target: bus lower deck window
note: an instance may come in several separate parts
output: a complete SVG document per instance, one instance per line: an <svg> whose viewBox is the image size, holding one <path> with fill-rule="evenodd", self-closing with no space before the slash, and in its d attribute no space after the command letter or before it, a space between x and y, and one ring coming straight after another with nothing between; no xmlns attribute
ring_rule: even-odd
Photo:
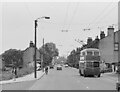
<svg viewBox="0 0 120 92"><path fill-rule="evenodd" d="M94 62L93 65L95 67L99 67L99 62Z"/></svg>

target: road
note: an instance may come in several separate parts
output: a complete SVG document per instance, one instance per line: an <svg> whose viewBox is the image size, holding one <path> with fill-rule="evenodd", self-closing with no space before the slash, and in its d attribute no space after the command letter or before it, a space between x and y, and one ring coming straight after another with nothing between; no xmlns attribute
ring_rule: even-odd
<svg viewBox="0 0 120 92"><path fill-rule="evenodd" d="M25 82L10 84L6 84L2 85L2 89L5 90L115 90L116 83L117 79L117 77L110 76L106 74L103 74L100 78L90 77L85 77L85 78L81 76L79 76L78 69L72 68L64 68L64 66L62 71L59 71L55 69L57 68L51 69L50 68L48 75L44 75L41 79L34 81Z"/></svg>

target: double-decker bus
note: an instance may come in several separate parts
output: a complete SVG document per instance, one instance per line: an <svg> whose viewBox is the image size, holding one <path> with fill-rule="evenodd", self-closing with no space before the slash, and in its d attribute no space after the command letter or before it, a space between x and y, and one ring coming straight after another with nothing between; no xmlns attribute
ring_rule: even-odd
<svg viewBox="0 0 120 92"><path fill-rule="evenodd" d="M89 48L82 50L80 53L79 69L79 71L80 75L85 77L89 75L98 76L99 78L101 73L100 72L100 54L99 49L92 48Z"/></svg>

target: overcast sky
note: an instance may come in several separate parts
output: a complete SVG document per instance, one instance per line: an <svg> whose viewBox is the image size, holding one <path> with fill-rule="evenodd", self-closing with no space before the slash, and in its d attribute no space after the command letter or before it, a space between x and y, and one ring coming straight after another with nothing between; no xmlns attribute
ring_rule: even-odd
<svg viewBox="0 0 120 92"><path fill-rule="evenodd" d="M87 37L91 37L94 39L97 35L99 36L101 30L105 31L106 34L107 32L107 27L110 25L115 24L115 27L117 31L118 15L118 3L116 2L2 2L2 41L0 42L2 45L2 49L0 53L2 53L6 50L11 49L9 48L25 50L29 45L29 41L34 41L34 20L38 18L39 17L45 16L49 16L51 18L48 20L44 19L40 19L38 23L37 32L37 46L38 48L42 46L42 41L43 37L45 39L45 43L48 42L54 42L59 50L60 51L60 55L66 55L73 49L82 45L74 40L78 39L86 41ZM60 30L68 30L68 32L63 32ZM92 30L88 30L84 31L84 29L88 29L90 28Z"/></svg>

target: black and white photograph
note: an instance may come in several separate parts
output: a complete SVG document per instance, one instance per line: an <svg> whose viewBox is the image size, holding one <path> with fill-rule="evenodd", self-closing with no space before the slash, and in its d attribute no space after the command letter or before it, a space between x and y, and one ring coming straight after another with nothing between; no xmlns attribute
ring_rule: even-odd
<svg viewBox="0 0 120 92"><path fill-rule="evenodd" d="M120 0L8 0L1 0L0 7L0 43L0 90L4 92L6 90L24 90L28 91L37 90L68 90L89 91L93 90L94 92L99 91L116 92L120 92Z"/></svg>

